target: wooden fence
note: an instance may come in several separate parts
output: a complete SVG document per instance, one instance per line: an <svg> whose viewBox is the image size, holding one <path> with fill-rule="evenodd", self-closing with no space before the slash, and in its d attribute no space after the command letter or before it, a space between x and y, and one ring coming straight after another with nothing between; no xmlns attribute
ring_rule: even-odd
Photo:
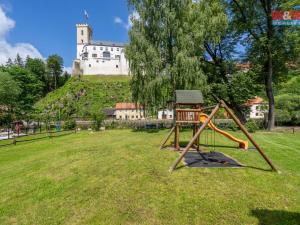
<svg viewBox="0 0 300 225"><path fill-rule="evenodd" d="M6 139L0 140L0 147L3 147L11 145L16 145L19 143L29 142L32 141L39 140L47 138L53 138L68 135L74 133L76 133L76 129L71 130L53 131L40 132L38 133L27 134L18 136L11 136L10 138Z"/></svg>

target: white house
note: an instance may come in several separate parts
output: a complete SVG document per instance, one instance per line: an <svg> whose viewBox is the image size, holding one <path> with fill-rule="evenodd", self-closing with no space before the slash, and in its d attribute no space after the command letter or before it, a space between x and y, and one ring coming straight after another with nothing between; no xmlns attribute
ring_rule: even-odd
<svg viewBox="0 0 300 225"><path fill-rule="evenodd" d="M124 49L125 45L121 43L106 41L97 41L93 40L93 32L91 28L88 24L77 24L77 54L73 64L73 75L129 75L129 68L128 63L125 57Z"/></svg>
<svg viewBox="0 0 300 225"><path fill-rule="evenodd" d="M255 98L247 100L247 101L244 105L244 106L249 108L249 114L247 116L248 118L253 119L260 119L264 118L264 115L267 111L267 107L268 107L266 103L264 102L262 98L256 96Z"/></svg>
<svg viewBox="0 0 300 225"><path fill-rule="evenodd" d="M158 119L160 120L169 119L173 119L174 114L173 111L174 110L166 109L161 109L163 110L159 110L158 113Z"/></svg>
<svg viewBox="0 0 300 225"><path fill-rule="evenodd" d="M134 103L127 103L123 102L121 103L117 103L115 107L115 116L117 120L135 120L144 119L145 117L144 109L139 105L137 105Z"/></svg>

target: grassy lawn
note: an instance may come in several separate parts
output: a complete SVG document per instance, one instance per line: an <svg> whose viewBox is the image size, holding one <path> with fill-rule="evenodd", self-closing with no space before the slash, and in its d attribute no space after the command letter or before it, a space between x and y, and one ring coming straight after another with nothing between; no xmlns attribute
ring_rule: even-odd
<svg viewBox="0 0 300 225"><path fill-rule="evenodd" d="M248 166L247 168L217 169L181 168L172 173L167 172L170 166L178 156L177 152L159 150L159 145L168 131L164 130L156 133L136 132L129 130L110 130L96 133L83 132L66 136L26 143L15 146L0 148L0 224L146 224L286 224L299 224L300 220L300 133L291 134L259 132L255 134L255 138L282 173L278 174L270 171L268 166L256 151L242 151L232 148L216 148ZM231 142L217 135L216 144L234 146ZM191 134L185 131L183 139L187 141ZM238 131L235 135L242 137Z"/></svg>

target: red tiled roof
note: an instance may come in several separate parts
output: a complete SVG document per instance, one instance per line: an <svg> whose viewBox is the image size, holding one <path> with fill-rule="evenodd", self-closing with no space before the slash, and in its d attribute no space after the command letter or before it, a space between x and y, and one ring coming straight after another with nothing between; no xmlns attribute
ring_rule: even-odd
<svg viewBox="0 0 300 225"><path fill-rule="evenodd" d="M132 103L127 103L121 102L123 103L116 103L116 107L115 108L116 110L127 109L139 109L142 107L138 104Z"/></svg>
<svg viewBox="0 0 300 225"><path fill-rule="evenodd" d="M236 63L236 68L239 70L249 70L251 68L251 64L248 62L244 63Z"/></svg>
<svg viewBox="0 0 300 225"><path fill-rule="evenodd" d="M260 97L256 96L256 97L252 99L248 99L244 105L247 106L251 106L257 104L262 104L264 100Z"/></svg>

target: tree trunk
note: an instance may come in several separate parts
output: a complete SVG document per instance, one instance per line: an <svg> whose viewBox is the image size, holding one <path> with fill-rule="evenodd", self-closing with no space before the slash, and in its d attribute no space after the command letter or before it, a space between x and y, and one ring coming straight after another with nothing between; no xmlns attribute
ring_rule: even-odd
<svg viewBox="0 0 300 225"><path fill-rule="evenodd" d="M269 0L267 2L267 13L268 11L267 18L267 61L266 66L267 66L266 70L265 79L266 93L269 101L268 118L267 129L270 130L274 129L275 125L275 103L272 84L273 76L273 69L272 50L273 30L271 12L271 6L272 2L273 1Z"/></svg>

